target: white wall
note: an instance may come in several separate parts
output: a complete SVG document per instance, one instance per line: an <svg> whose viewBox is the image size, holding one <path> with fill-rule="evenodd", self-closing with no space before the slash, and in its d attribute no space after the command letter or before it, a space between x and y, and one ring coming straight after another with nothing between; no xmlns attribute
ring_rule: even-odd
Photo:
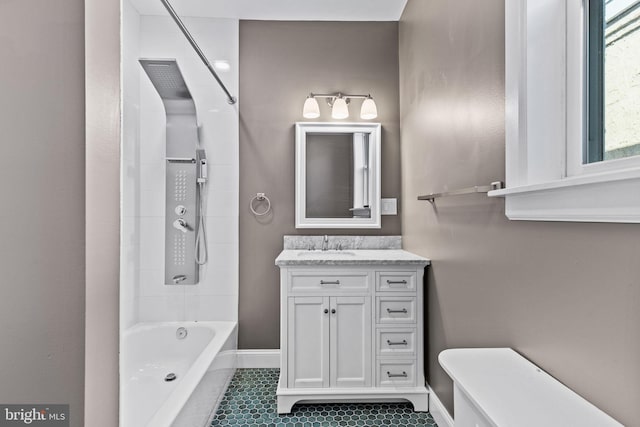
<svg viewBox="0 0 640 427"><path fill-rule="evenodd" d="M140 16L136 9L127 0L123 3L122 34L123 40L122 55L123 101L122 164L122 172L121 191L123 215L121 226L121 246L120 273L121 287L120 298L121 328L128 328L137 322L138 291L137 268L139 261L139 253L138 248L140 232L139 206L140 184L138 177L138 168L140 147L139 134L140 74L138 61L140 49Z"/></svg>
<svg viewBox="0 0 640 427"><path fill-rule="evenodd" d="M128 33L133 33L133 23L127 24L127 6L125 6L124 50L125 114L123 161L123 254L122 273L123 301L121 305L124 327L136 322L187 320L237 320L238 288L238 106L229 105L223 92L170 18L161 16L141 16L139 23L139 52L130 56L136 42ZM176 58L196 104L200 129L200 142L207 152L210 178L207 195L207 239L209 247L209 263L201 269L199 285L164 286L165 111L157 92L137 62L137 58ZM210 61L227 60L231 70L219 72L220 76L233 94L238 95L238 20L184 17L184 22ZM132 92L139 84L139 98L127 95L129 79ZM139 112L139 128L135 129L134 117ZM132 305L138 308L133 316L127 315ZM139 101L139 110L133 106Z"/></svg>

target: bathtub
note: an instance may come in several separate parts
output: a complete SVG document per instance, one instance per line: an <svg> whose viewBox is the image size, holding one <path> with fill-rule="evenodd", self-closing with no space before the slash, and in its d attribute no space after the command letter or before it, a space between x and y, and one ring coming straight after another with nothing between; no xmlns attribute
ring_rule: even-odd
<svg viewBox="0 0 640 427"><path fill-rule="evenodd" d="M124 331L121 346L121 362L120 427L136 427L151 426L156 427L205 426L216 407L235 371L236 329L236 322L202 322L140 323ZM184 339L179 339L176 333L179 328L186 328L187 334ZM175 381L164 381L168 374L175 374Z"/></svg>

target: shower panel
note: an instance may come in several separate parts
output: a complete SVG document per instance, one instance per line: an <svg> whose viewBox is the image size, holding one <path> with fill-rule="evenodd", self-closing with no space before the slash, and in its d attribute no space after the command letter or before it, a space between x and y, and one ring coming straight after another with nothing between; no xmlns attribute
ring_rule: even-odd
<svg viewBox="0 0 640 427"><path fill-rule="evenodd" d="M201 213L200 193L206 181L206 157L203 150L198 148L199 144L195 104L176 61L172 59L140 59L140 63L160 96L166 110L166 179L165 202L165 285L184 285L197 284L199 279L199 265L196 261L196 243L199 233L204 234L204 226L200 220Z"/></svg>

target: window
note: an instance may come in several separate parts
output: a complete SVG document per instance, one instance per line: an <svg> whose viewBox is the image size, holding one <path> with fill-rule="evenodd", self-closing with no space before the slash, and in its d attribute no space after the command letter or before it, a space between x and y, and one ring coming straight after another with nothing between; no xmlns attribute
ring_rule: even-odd
<svg viewBox="0 0 640 427"><path fill-rule="evenodd" d="M506 214L510 219L527 220L620 222L640 222L640 0L511 0L505 2L506 134L506 189L489 192L491 196L506 197Z"/></svg>
<svg viewBox="0 0 640 427"><path fill-rule="evenodd" d="M588 0L587 17L588 27L587 56L588 129L583 162L591 163L640 155L640 0Z"/></svg>

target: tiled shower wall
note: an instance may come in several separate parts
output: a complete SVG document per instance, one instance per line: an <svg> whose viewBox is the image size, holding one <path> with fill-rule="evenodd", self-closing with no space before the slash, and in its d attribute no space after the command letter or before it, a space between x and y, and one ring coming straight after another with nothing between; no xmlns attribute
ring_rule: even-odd
<svg viewBox="0 0 640 427"><path fill-rule="evenodd" d="M139 159L140 143L139 139L140 79L138 60L140 48L140 16L127 0L123 2L122 37L124 42L122 48L122 77L123 91L122 128L121 206L122 210L121 227L120 294L121 329L129 327L137 322L137 309L139 302L137 284L137 267L139 263L139 256L138 245L140 236L139 199L140 189L137 173L137 166Z"/></svg>
<svg viewBox="0 0 640 427"><path fill-rule="evenodd" d="M123 209L122 261L121 265L123 328L138 322L188 320L237 320L238 280L238 105L229 106L222 91L171 19L164 16L138 16L139 30L136 35L134 22L137 12L125 2L125 23L124 32L125 62L123 66L124 88ZM201 146L206 150L209 163L209 176L206 219L209 262L200 270L200 284L164 286L165 112L159 96L137 62L137 58L176 58L196 105ZM184 18L185 23L210 61L227 61L230 70L218 73L234 96L238 94L238 21L226 19ZM130 52L136 44L140 47L137 53Z"/></svg>

